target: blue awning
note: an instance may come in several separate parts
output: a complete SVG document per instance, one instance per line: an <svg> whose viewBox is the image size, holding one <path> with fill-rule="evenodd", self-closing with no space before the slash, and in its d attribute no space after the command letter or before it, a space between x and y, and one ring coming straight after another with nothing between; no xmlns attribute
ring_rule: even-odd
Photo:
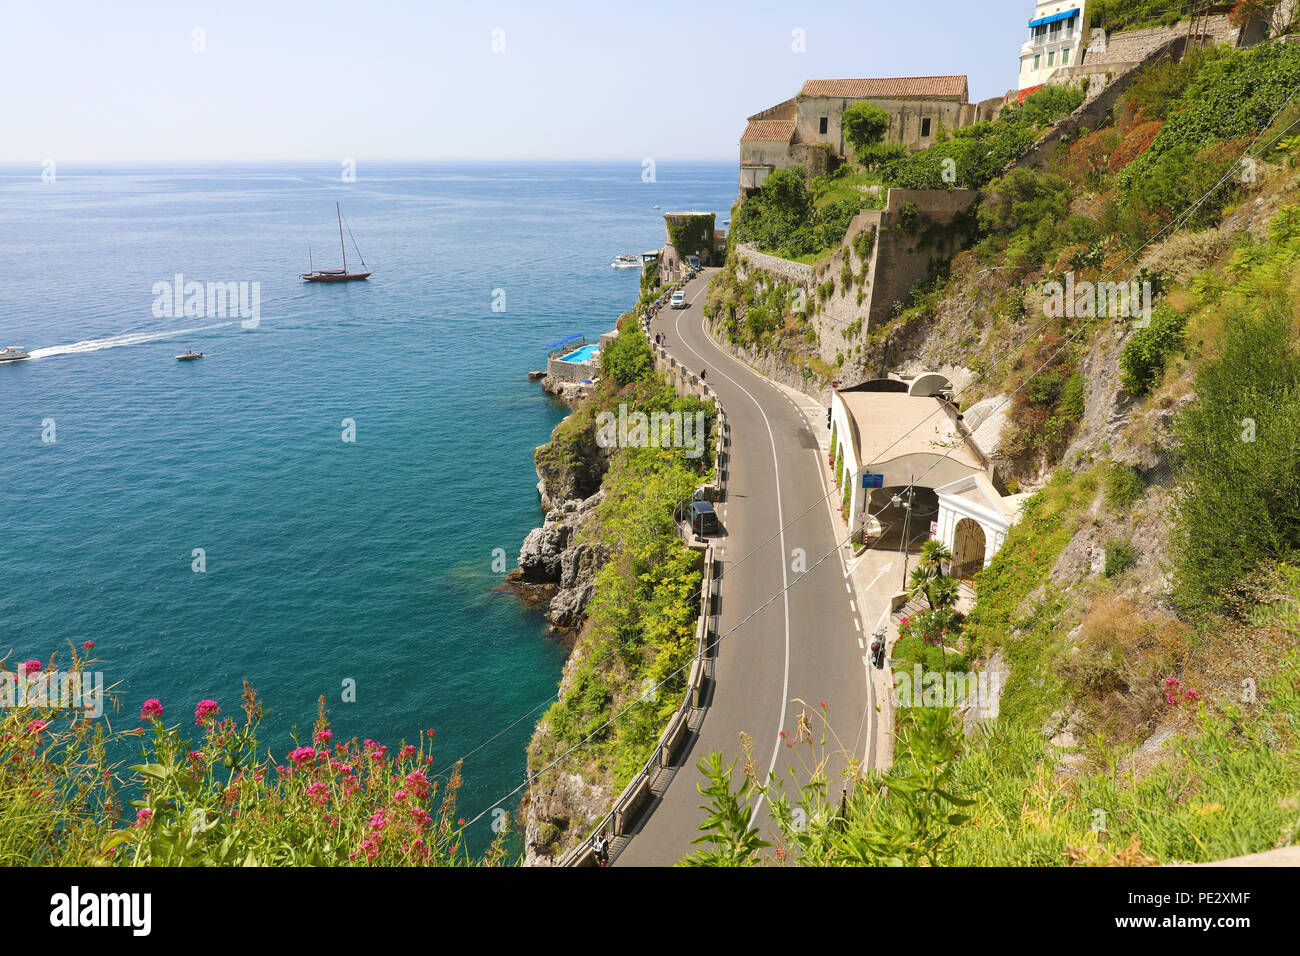
<svg viewBox="0 0 1300 956"><path fill-rule="evenodd" d="M1062 20L1072 19L1080 14L1079 8L1054 14L1045 17L1030 21L1029 26L1030 28Z"/></svg>
<svg viewBox="0 0 1300 956"><path fill-rule="evenodd" d="M583 334L573 334L550 344L547 349L553 349L559 346L577 339L584 338Z"/></svg>

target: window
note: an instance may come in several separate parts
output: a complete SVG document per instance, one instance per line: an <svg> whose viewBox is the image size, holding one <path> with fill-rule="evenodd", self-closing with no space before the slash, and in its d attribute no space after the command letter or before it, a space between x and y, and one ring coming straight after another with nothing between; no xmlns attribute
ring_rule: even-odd
<svg viewBox="0 0 1300 956"><path fill-rule="evenodd" d="M1069 61L1070 52L1070 48L1064 48L1061 53L1061 65L1068 65Z"/></svg>
<svg viewBox="0 0 1300 956"><path fill-rule="evenodd" d="M924 117L921 121L921 137L929 137L931 132L931 117Z"/></svg>
<svg viewBox="0 0 1300 956"><path fill-rule="evenodd" d="M828 117L821 117L819 123L819 134L827 134L828 130Z"/></svg>
<svg viewBox="0 0 1300 956"><path fill-rule="evenodd" d="M1055 52L1049 52L1047 56L1047 66L1054 66Z"/></svg>
<svg viewBox="0 0 1300 956"><path fill-rule="evenodd" d="M1038 71L1040 65L1041 54L1035 54L1033 58L1033 69Z"/></svg>

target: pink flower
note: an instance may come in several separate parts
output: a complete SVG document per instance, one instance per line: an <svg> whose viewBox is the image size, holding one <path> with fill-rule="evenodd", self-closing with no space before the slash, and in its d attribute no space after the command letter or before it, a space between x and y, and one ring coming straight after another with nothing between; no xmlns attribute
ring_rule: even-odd
<svg viewBox="0 0 1300 956"><path fill-rule="evenodd" d="M147 699L142 706L140 714L141 719L162 719L164 711L159 699Z"/></svg>
<svg viewBox="0 0 1300 956"><path fill-rule="evenodd" d="M300 766L316 759L316 752L312 747L306 746L302 746L293 750L289 755L290 759L294 764Z"/></svg>
<svg viewBox="0 0 1300 956"><path fill-rule="evenodd" d="M38 660L33 659L25 662L19 665L19 673L24 675L41 671L43 667L42 663Z"/></svg>
<svg viewBox="0 0 1300 956"><path fill-rule="evenodd" d="M93 650L94 646L95 646L93 641L87 640L82 645L82 650Z"/></svg>
<svg viewBox="0 0 1300 956"><path fill-rule="evenodd" d="M196 725L202 725L206 718L220 713L220 706L215 700L205 699L198 702L195 713L195 721Z"/></svg>
<svg viewBox="0 0 1300 956"><path fill-rule="evenodd" d="M1199 694L1195 689L1188 688L1185 692L1186 699L1190 701L1195 701L1199 700Z"/></svg>
<svg viewBox="0 0 1300 956"><path fill-rule="evenodd" d="M316 782L308 786L306 793L309 798L319 805L325 804L329 800L328 788L324 783Z"/></svg>
<svg viewBox="0 0 1300 956"><path fill-rule="evenodd" d="M407 744L402 747L401 754L401 758L404 759L408 758L416 753L417 748L415 746Z"/></svg>
<svg viewBox="0 0 1300 956"><path fill-rule="evenodd" d="M143 827L148 825L153 815L153 811L148 809L142 809L138 811L136 821L136 826Z"/></svg>
<svg viewBox="0 0 1300 956"><path fill-rule="evenodd" d="M25 726L26 733L36 736L38 736L49 726L47 721L35 719L28 722Z"/></svg>
<svg viewBox="0 0 1300 956"><path fill-rule="evenodd" d="M331 731L327 729L323 729L314 735L313 740L317 745L327 746L332 739L333 735Z"/></svg>

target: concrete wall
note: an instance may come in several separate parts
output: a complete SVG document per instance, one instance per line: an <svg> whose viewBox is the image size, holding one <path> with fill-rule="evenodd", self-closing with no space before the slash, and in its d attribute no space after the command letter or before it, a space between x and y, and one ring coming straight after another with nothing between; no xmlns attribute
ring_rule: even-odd
<svg viewBox="0 0 1300 956"><path fill-rule="evenodd" d="M862 210L851 223L840 247L825 265L814 267L762 253L748 246L737 246L740 278L746 279L756 270L775 280L802 286L808 298L810 320L817 333L819 356L830 365L841 354L846 360L871 329L889 319L896 301L904 301L917 285L925 280L937 261L946 261L964 246L964 238L950 230L954 220L969 211L978 194L975 190L910 190L888 189L884 210ZM852 246L860 233L874 229L875 240L868 260L864 263ZM915 205L918 214L915 232L909 233L899 228L903 209L909 202ZM829 281L834 283L834 292L826 299L819 298L818 287ZM846 262L853 277L853 284L846 288L842 279Z"/></svg>
<svg viewBox="0 0 1300 956"><path fill-rule="evenodd" d="M759 251L749 244L739 244L736 249L738 257L744 262L774 278L804 286L807 291L814 278L813 266L788 260Z"/></svg>
<svg viewBox="0 0 1300 956"><path fill-rule="evenodd" d="M1104 60L1109 62L1140 61L1158 50L1174 39L1187 39L1189 28L1188 20L1184 20L1172 26L1158 26L1108 34L1105 45ZM1227 13L1207 17L1197 25L1197 32L1216 44L1236 44L1242 31L1231 25ZM1101 55L1095 56L1090 47L1084 61L1085 65L1091 59L1101 60Z"/></svg>
<svg viewBox="0 0 1300 956"><path fill-rule="evenodd" d="M566 382L573 383L595 378L600 375L601 365L599 358L592 361L581 363L563 362L556 356L550 356L547 363L547 374L553 382Z"/></svg>
<svg viewBox="0 0 1300 956"><path fill-rule="evenodd" d="M978 196L976 189L919 190L889 189L885 209L863 223L877 227L877 237L867 277L870 292L863 332L889 320L896 302L905 301L913 289L927 278L936 260L947 261L964 246L965 238L950 231L954 220L968 212ZM840 321L863 313L853 289L848 296L841 294L827 303L827 315ZM918 217L916 229L911 234L901 229L903 209L910 203L916 207ZM837 264L833 259L827 272L834 277Z"/></svg>

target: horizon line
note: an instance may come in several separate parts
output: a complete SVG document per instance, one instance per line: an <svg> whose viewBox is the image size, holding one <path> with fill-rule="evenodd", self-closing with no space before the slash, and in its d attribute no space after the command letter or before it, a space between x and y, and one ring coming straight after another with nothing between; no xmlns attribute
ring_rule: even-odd
<svg viewBox="0 0 1300 956"><path fill-rule="evenodd" d="M480 156L446 157L413 156L407 157L333 157L328 159L299 157L177 158L98 158L76 157L61 159L57 156L34 159L0 159L0 166L34 166L38 168L50 158L57 164L120 164L127 163L144 164L183 163L293 163L338 165L345 161L360 163L425 162L482 162L486 163L531 162L577 163L586 162L624 162L638 166L647 158L660 162L738 162L738 157L673 156L633 158L626 156L525 157L519 156L484 157Z"/></svg>

